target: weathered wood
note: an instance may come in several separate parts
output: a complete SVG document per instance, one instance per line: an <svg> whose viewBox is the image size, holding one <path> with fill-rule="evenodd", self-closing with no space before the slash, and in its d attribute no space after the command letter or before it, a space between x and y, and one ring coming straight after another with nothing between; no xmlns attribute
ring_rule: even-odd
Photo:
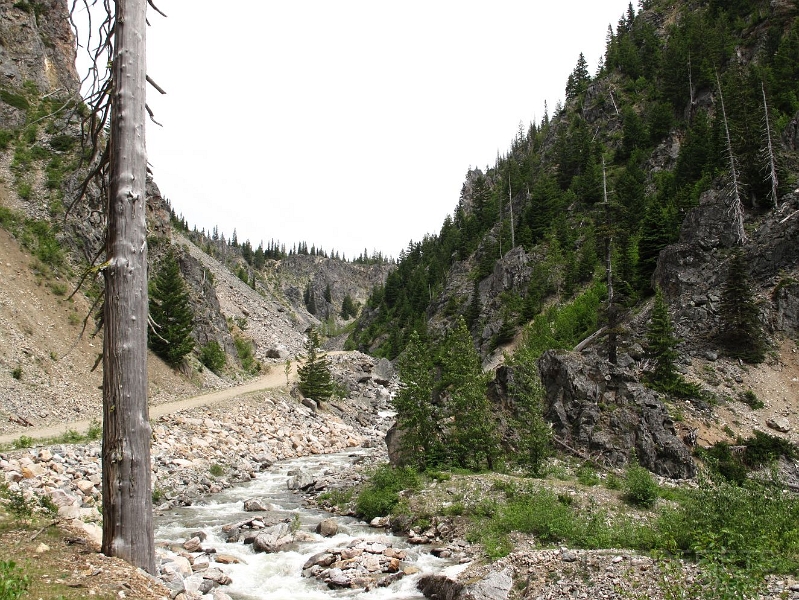
<svg viewBox="0 0 799 600"><path fill-rule="evenodd" d="M103 481L103 552L110 556L117 556L152 574L156 573L152 519L150 448L151 432L147 402L147 338L148 294L147 281L145 105L146 84L145 23L147 0L116 0L112 78L108 223L106 245L103 366L104 370L103 391L104 405L102 459Z"/></svg>

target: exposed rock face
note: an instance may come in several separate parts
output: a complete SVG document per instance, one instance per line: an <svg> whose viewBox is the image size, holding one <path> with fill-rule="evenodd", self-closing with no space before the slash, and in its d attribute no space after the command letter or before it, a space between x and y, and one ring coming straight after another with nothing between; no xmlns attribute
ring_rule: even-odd
<svg viewBox="0 0 799 600"><path fill-rule="evenodd" d="M627 463L633 449L642 465L657 474L673 478L692 478L696 473L696 467L688 449L677 436L672 421L665 407L656 394L639 383L631 372L600 360L592 361L587 357L563 352L547 351L539 361L539 368L546 395L545 402L545 416L553 425L555 435L569 445L585 449L592 455L598 455L612 466L621 466Z"/></svg>
<svg viewBox="0 0 799 600"><path fill-rule="evenodd" d="M79 86L77 73L74 66L76 53L67 11L67 3L62 0L39 0L35 3L25 3L12 0L0 0L0 88L20 89L25 82L32 82L42 95L59 91L61 96L69 96L77 92ZM0 101L0 121L5 129L25 125L25 111Z"/></svg>
<svg viewBox="0 0 799 600"><path fill-rule="evenodd" d="M698 342L712 334L718 323L718 311L721 290L727 278L729 258L736 242L723 193L711 189L700 198L700 205L688 214L682 226L679 242L664 249L660 254L653 280L664 292L674 310L675 329L681 337ZM769 322L774 330L789 334L799 327L796 313L793 287L779 285L783 279L782 272L792 272L799 263L799 220L795 217L785 220L784 216L799 208L799 198L793 193L782 198L784 209L780 212L766 214L749 235L749 239L742 249L746 256L756 291L770 295L773 302L764 302L761 306L764 321ZM782 294L774 294L774 286L785 287Z"/></svg>
<svg viewBox="0 0 799 600"><path fill-rule="evenodd" d="M209 272L200 261L186 251L180 251L177 256L181 272L190 290L191 303L194 314L194 320L193 335L199 346L203 346L212 341L216 341L229 357L236 357L236 348L225 319L222 313L219 301Z"/></svg>
<svg viewBox="0 0 799 600"><path fill-rule="evenodd" d="M354 302L364 304L375 285L383 285L388 274L394 267L388 264L362 265L317 256L291 255L280 261L273 268L281 282L282 292L293 304L295 309L304 308L320 321L325 321L330 318L340 318L343 300L348 294ZM303 302L307 297L308 303Z"/></svg>

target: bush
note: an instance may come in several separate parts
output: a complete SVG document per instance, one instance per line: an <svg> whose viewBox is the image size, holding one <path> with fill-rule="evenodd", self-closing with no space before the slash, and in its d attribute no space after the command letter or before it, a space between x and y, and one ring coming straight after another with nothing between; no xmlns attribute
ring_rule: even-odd
<svg viewBox="0 0 799 600"><path fill-rule="evenodd" d="M255 357L252 342L244 337L238 336L234 336L234 342L238 357L245 371L253 374L259 372L261 368L261 364Z"/></svg>
<svg viewBox="0 0 799 600"><path fill-rule="evenodd" d="M651 473L645 468L637 464L631 463L626 472L625 483L625 500L635 506L646 508L651 508L655 503L659 494L659 488Z"/></svg>
<svg viewBox="0 0 799 600"><path fill-rule="evenodd" d="M202 364L213 372L217 374L223 369L226 363L226 355L224 351L216 340L212 340L203 346L200 351L199 359Z"/></svg>
<svg viewBox="0 0 799 600"><path fill-rule="evenodd" d="M0 561L0 600L16 600L22 597L30 585L29 577L23 574L13 561Z"/></svg>
<svg viewBox="0 0 799 600"><path fill-rule="evenodd" d="M744 403L748 405L751 409L755 410L763 408L765 406L762 400L759 399L755 393L751 390L747 390L746 392L742 392L739 396L739 399Z"/></svg>
<svg viewBox="0 0 799 600"><path fill-rule="evenodd" d="M408 489L418 489L421 483L418 473L410 467L394 468L389 465L381 465L373 474L367 486L360 493L356 501L356 513L367 521L377 517L389 515L399 501L399 492Z"/></svg>
<svg viewBox="0 0 799 600"><path fill-rule="evenodd" d="M0 100L11 106L20 110L27 110L30 106L28 100L22 95L6 90L0 90Z"/></svg>
<svg viewBox="0 0 799 600"><path fill-rule="evenodd" d="M591 463L585 462L577 469L576 474L578 480L582 485L589 486L594 486L599 485L600 479L596 472L596 468Z"/></svg>
<svg viewBox="0 0 799 600"><path fill-rule="evenodd" d="M0 150L4 150L8 149L9 144L15 137L14 133L8 130L0 129Z"/></svg>

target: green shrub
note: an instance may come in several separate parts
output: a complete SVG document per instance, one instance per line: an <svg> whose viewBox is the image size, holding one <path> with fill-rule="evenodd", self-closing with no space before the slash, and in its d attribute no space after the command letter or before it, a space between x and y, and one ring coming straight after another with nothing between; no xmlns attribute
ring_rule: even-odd
<svg viewBox="0 0 799 600"><path fill-rule="evenodd" d="M20 110L28 110L30 105L26 97L22 95L6 90L0 90L0 100L11 106Z"/></svg>
<svg viewBox="0 0 799 600"><path fill-rule="evenodd" d="M102 436L103 428L102 430L102 425L99 420L95 418L91 420L86 436L87 439L92 441L100 439Z"/></svg>
<svg viewBox="0 0 799 600"><path fill-rule="evenodd" d="M541 544L550 545L565 543L571 546L587 548L603 548L620 547L648 549L654 545L654 535L649 527L621 517L610 519L607 512L593 507L587 511L573 503L573 498L545 489L519 490L505 505L492 500L485 501L472 509L473 525L466 536L469 541L481 543L490 558L495 559L505 555L513 549L508 537L513 531L534 535Z"/></svg>
<svg viewBox="0 0 799 600"><path fill-rule="evenodd" d="M30 183L22 181L17 186L17 191L20 197L25 200L29 200L32 195L32 186Z"/></svg>
<svg viewBox="0 0 799 600"><path fill-rule="evenodd" d="M217 477L224 475L225 471L224 467L216 463L215 463L210 466L209 471L212 476Z"/></svg>
<svg viewBox="0 0 799 600"><path fill-rule="evenodd" d="M245 371L249 373L256 373L260 371L261 367L260 362L255 359L252 341L242 337L234 335L234 342L238 357Z"/></svg>
<svg viewBox="0 0 799 600"><path fill-rule="evenodd" d="M76 142L75 137L67 134L60 134L52 137L49 143L52 149L61 152L66 152L72 149Z"/></svg>
<svg viewBox="0 0 799 600"><path fill-rule="evenodd" d="M8 149L10 143L15 137L14 133L11 131L3 129L0 129L0 150L4 150Z"/></svg>
<svg viewBox="0 0 799 600"><path fill-rule="evenodd" d="M582 485L589 486L595 486L599 484L600 480L599 476L597 475L595 466L587 462L581 465L576 471L577 479Z"/></svg>
<svg viewBox="0 0 799 600"><path fill-rule="evenodd" d="M651 473L645 468L636 463L631 463L626 472L625 481L625 500L635 506L646 508L651 508L655 503L659 494L659 488Z"/></svg>
<svg viewBox="0 0 799 600"><path fill-rule="evenodd" d="M739 399L744 403L748 405L751 409L755 410L763 408L765 406L762 400L759 399L755 393L751 390L747 390L739 395Z"/></svg>
<svg viewBox="0 0 799 600"><path fill-rule="evenodd" d="M725 481L733 482L740 485L746 480L748 470L744 464L742 458L733 454L728 443L724 442L719 442L707 449L698 449L696 455L704 461L714 478L718 479L719 475Z"/></svg>
<svg viewBox="0 0 799 600"><path fill-rule="evenodd" d="M222 348L216 340L212 340L203 346L200 351L199 359L202 364L213 372L218 374L224 367L226 363L226 354Z"/></svg>
<svg viewBox="0 0 799 600"><path fill-rule="evenodd" d="M418 489L421 483L418 473L410 467L394 468L389 465L381 465L372 475L367 486L359 494L356 501L356 511L358 515L369 521L376 517L389 515L394 507L399 501L399 492L408 489Z"/></svg>
<svg viewBox="0 0 799 600"><path fill-rule="evenodd" d="M0 561L0 600L17 600L23 596L27 590L30 584L30 580L28 576L23 574L13 561Z"/></svg>
<svg viewBox="0 0 799 600"><path fill-rule="evenodd" d="M764 484L748 480L741 486L726 482L717 485L705 484L687 493L687 500L678 508L665 511L658 520L657 526L660 547L697 559L707 577L707 594L695 596L706 598L742 598L757 597L757 590L763 582L763 573L785 574L795 572L799 565L799 529L795 526L799 519L799 497L784 493L779 485ZM718 592L735 585L733 579L749 588L744 595L741 591L722 594Z"/></svg>
<svg viewBox="0 0 799 600"><path fill-rule="evenodd" d="M22 380L23 370L21 366L18 366L11 370L12 377L17 380Z"/></svg>

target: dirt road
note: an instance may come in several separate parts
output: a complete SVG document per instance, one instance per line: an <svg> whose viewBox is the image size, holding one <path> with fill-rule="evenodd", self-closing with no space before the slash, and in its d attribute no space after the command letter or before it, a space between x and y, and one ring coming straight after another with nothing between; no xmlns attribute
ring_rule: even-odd
<svg viewBox="0 0 799 600"><path fill-rule="evenodd" d="M267 389L273 389L286 385L286 375L283 365L277 365L267 375L238 386L155 406L150 407L150 416L151 420L164 415L199 406L209 405L249 393ZM83 435L88 431L92 420L82 420L47 427L31 429L10 434L0 435L0 445L8 444L24 435L35 440L53 438L59 436L68 431L75 431ZM292 362L289 378L291 382L296 380L296 363ZM100 414L97 420L101 420Z"/></svg>

